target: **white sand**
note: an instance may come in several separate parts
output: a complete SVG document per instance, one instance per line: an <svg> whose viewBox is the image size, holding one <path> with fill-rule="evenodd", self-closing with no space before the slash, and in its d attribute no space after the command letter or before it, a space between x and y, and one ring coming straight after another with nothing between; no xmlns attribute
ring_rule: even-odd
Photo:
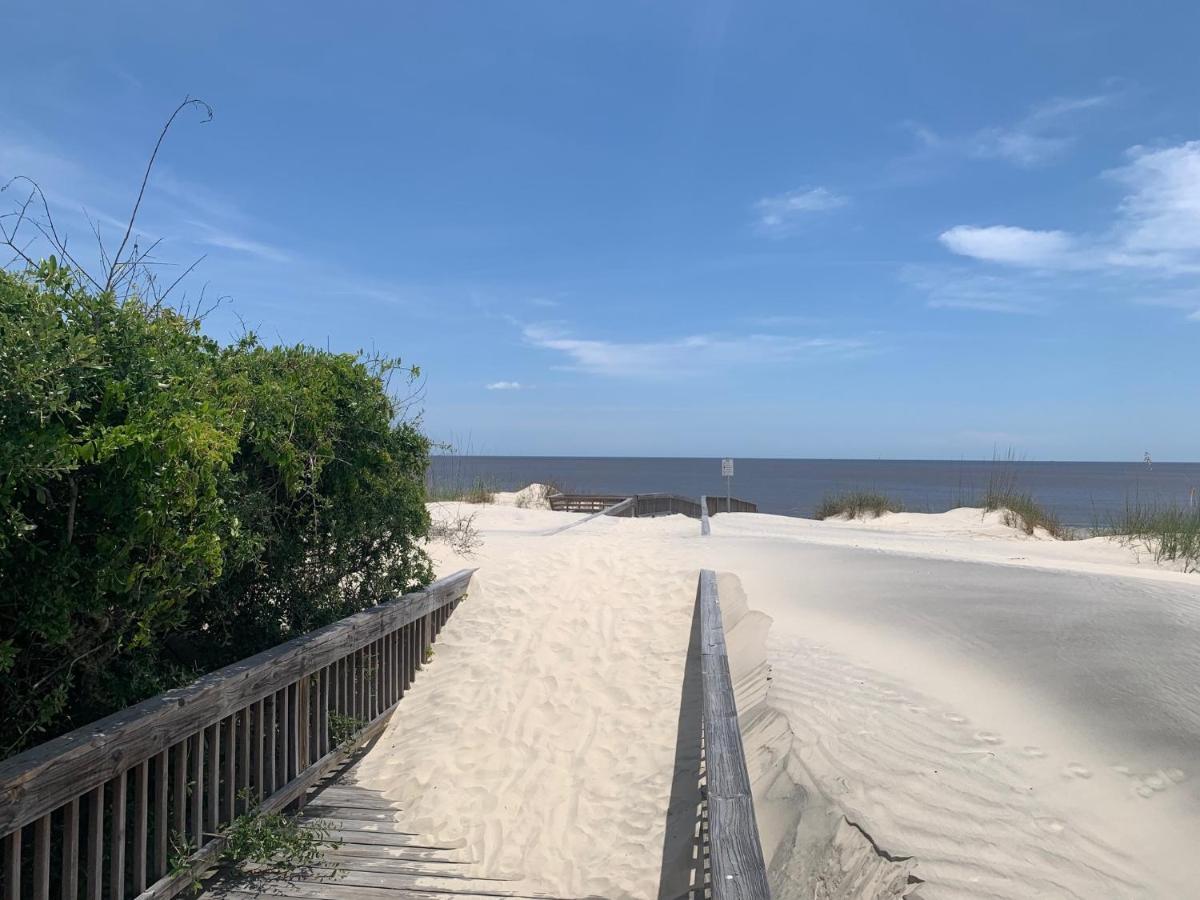
<svg viewBox="0 0 1200 900"><path fill-rule="evenodd" d="M1200 897L1200 787L1200 577L1161 569L1135 550L1104 540L1060 542L1027 537L976 511L893 515L869 522L819 522L762 515L718 515L710 538L700 538L698 522L678 516L652 520L600 518L553 536L546 533L580 516L512 505L469 507L483 542L470 560L434 545L440 573L479 565L470 598L456 612L395 720L360 768L360 779L403 803L413 831L464 843L476 859L468 874L515 879L509 889L577 896L657 897L696 577L701 566L718 570L756 806L777 897L919 896L924 897ZM440 503L436 517L454 517L461 507Z"/></svg>

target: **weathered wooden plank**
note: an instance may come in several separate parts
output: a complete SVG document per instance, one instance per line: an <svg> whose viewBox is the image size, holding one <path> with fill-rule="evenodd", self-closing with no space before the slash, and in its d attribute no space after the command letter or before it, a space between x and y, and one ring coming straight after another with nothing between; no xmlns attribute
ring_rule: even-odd
<svg viewBox="0 0 1200 900"><path fill-rule="evenodd" d="M63 815L61 869L61 900L78 900L79 852L80 843L79 816L80 801L77 797L64 807Z"/></svg>
<svg viewBox="0 0 1200 900"><path fill-rule="evenodd" d="M319 797L314 800L310 800L305 809L306 815L315 818L342 821L383 822L394 822L399 821L397 811L380 808L357 807L345 806L335 803L323 803Z"/></svg>
<svg viewBox="0 0 1200 900"><path fill-rule="evenodd" d="M212 723L328 664L353 648L360 648L405 623L417 619L465 591L474 570L464 570L415 592L365 611L210 674L188 686L165 693L0 762L0 836L33 821L87 791Z"/></svg>
<svg viewBox="0 0 1200 900"><path fill-rule="evenodd" d="M220 740L222 723L218 721L205 730L205 739L207 744L208 768L208 783L205 792L207 801L206 806L206 826L209 834L216 834L220 829L220 786L221 752Z"/></svg>
<svg viewBox="0 0 1200 900"><path fill-rule="evenodd" d="M770 897L762 848L754 813L753 802L729 670L715 573L704 569L700 574L697 590L700 613L706 797L712 895L717 900L765 900Z"/></svg>
<svg viewBox="0 0 1200 900"><path fill-rule="evenodd" d="M265 794L265 745L267 728L266 717L266 699L260 699L254 705L254 735L252 743L254 775L255 783L254 791L258 801L263 801Z"/></svg>
<svg viewBox="0 0 1200 900"><path fill-rule="evenodd" d="M701 514L701 536L709 536L711 531L709 515L708 500L707 496L701 496L700 500Z"/></svg>

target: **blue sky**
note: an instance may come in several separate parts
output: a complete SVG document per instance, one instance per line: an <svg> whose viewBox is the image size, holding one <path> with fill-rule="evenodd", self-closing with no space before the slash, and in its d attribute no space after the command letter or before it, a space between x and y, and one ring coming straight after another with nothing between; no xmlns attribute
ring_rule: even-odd
<svg viewBox="0 0 1200 900"><path fill-rule="evenodd" d="M1200 7L1193 3L883 2L852 4L685 2L554 3L7 3L6 78L0 81L0 176L36 177L80 254L91 252L86 211L112 246L160 124L185 94L206 99L216 116L184 115L166 141L140 221L140 240L163 238L157 257L178 267L205 258L184 284L188 297L228 298L204 323L222 339L249 325L269 340L385 350L423 367L425 426L431 435L494 454L989 458L996 446L1039 459L1198 459L1200 420L1194 408L1200 380Z"/></svg>

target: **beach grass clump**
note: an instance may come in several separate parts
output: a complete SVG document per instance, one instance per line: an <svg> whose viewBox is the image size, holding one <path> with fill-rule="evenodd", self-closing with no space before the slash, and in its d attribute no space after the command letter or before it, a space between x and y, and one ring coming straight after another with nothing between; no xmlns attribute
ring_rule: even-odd
<svg viewBox="0 0 1200 900"><path fill-rule="evenodd" d="M462 502L478 504L489 504L494 502L497 487L495 483L482 477L477 477L473 480L465 483L456 481L434 483L427 485L427 500L431 502Z"/></svg>
<svg viewBox="0 0 1200 900"><path fill-rule="evenodd" d="M1185 571L1200 571L1200 507L1173 505L1150 505L1128 502L1123 512L1111 518L1106 526L1092 529L1094 534L1110 536L1129 542L1141 542L1154 556L1156 562L1170 561L1182 563Z"/></svg>
<svg viewBox="0 0 1200 900"><path fill-rule="evenodd" d="M1002 513L1004 523L1010 527L1017 528L1028 535L1033 535L1037 529L1042 529L1057 539L1066 540L1073 537L1073 532L1052 513L1039 504L1031 494L1015 490L1010 492L993 492L989 490L983 501L983 508L987 511L998 511Z"/></svg>
<svg viewBox="0 0 1200 900"><path fill-rule="evenodd" d="M847 519L866 518L877 518L887 512L901 512L905 509L901 502L882 493L871 491L847 491L825 496L817 507L814 515L816 519L822 520L839 517Z"/></svg>
<svg viewBox="0 0 1200 900"><path fill-rule="evenodd" d="M1037 501L1031 493L1020 489L1017 466L1018 459L1010 449L1004 457L994 457L986 491L979 505L986 511L997 511L1002 513L1004 523L1029 535L1034 535L1037 529L1042 529L1055 539L1066 540L1076 537L1074 532Z"/></svg>

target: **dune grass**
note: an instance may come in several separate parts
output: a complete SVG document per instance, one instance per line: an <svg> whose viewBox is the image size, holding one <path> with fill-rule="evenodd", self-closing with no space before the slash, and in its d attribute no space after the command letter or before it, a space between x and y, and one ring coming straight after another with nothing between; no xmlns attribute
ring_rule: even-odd
<svg viewBox="0 0 1200 900"><path fill-rule="evenodd" d="M476 477L473 481L464 483L451 481L444 483L436 483L427 485L427 500L433 502L449 502L453 501L480 504L489 504L494 502L494 496L497 490L495 483L481 477Z"/></svg>
<svg viewBox="0 0 1200 900"><path fill-rule="evenodd" d="M1175 504L1162 505L1127 502L1123 512L1111 518L1107 524L1093 529L1094 534L1114 537L1127 542L1140 542L1152 553L1157 562L1170 561L1182 562L1185 571L1200 571L1200 507L1186 507Z"/></svg>
<svg viewBox="0 0 1200 900"><path fill-rule="evenodd" d="M876 518L887 512L903 512L904 508L902 503L881 493L861 490L842 492L825 496L817 507L814 514L815 518L821 520L838 517L850 519L871 517Z"/></svg>
<svg viewBox="0 0 1200 900"><path fill-rule="evenodd" d="M1031 493L1020 489L1016 457L1011 449L1005 457L994 457L987 487L981 501L977 505L987 511L1001 511L1005 524L1032 536L1039 527L1056 539L1067 540L1075 537L1074 532L1060 521L1057 516L1037 502Z"/></svg>

